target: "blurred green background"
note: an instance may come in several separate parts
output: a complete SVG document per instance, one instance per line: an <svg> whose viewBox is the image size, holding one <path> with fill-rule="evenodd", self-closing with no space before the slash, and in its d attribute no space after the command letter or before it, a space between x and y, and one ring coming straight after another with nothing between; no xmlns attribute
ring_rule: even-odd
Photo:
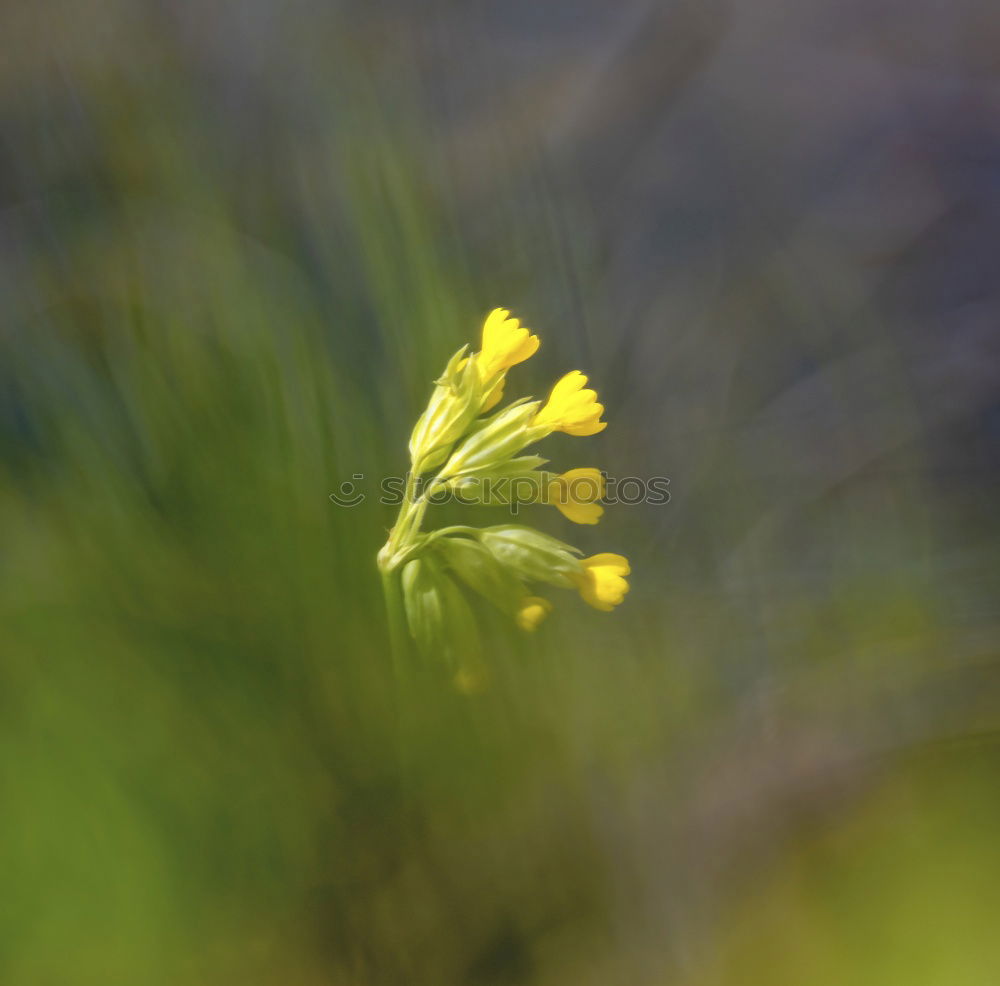
<svg viewBox="0 0 1000 986"><path fill-rule="evenodd" d="M1000 476L1000 117L996 112L1000 41L988 1L889 3L506 2L41 0L0 6L0 981L5 986L564 984L987 986L1000 982L1000 850L997 480ZM393 672L374 557L396 512L378 502L378 482L403 470L407 435L445 361L502 304L543 336L539 356L511 373L508 395L541 394L568 368L588 372L607 406L608 431L592 439L551 438L541 450L560 469L595 464L615 476L670 477L670 504L610 507L598 528L574 528L553 509L529 507L522 519L588 551L619 551L632 559L632 593L611 616L563 596L539 633L527 639L483 613L485 689L462 695L444 666ZM328 499L347 480L367 495L352 509ZM468 507L467 524L503 519Z"/></svg>

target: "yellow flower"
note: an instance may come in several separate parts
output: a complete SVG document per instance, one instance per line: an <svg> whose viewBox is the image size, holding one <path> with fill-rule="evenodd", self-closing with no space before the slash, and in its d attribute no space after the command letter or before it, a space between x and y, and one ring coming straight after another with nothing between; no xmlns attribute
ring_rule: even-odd
<svg viewBox="0 0 1000 986"><path fill-rule="evenodd" d="M579 371L571 371L561 378L554 387L546 404L540 409L533 422L533 428L540 429L545 434L554 431L562 431L574 436L589 436L604 430L606 423L599 420L605 409L597 400L596 391L585 388L587 377Z"/></svg>
<svg viewBox="0 0 1000 986"><path fill-rule="evenodd" d="M509 310L498 308L489 313L483 325L481 350L477 357L477 361L481 379L485 384L497 375L511 367L528 359L536 352L539 346L539 338L526 327L520 326L518 318L509 318ZM491 401L494 405L499 399L499 394Z"/></svg>
<svg viewBox="0 0 1000 986"><path fill-rule="evenodd" d="M528 596L521 601L516 617L517 625L526 631L534 631L553 608L552 603L542 597Z"/></svg>
<svg viewBox="0 0 1000 986"><path fill-rule="evenodd" d="M564 516L574 523L592 525L597 524L605 509L596 502L604 496L605 488L604 478L597 468L586 467L574 469L554 478L547 487L547 502L556 506Z"/></svg>
<svg viewBox="0 0 1000 986"><path fill-rule="evenodd" d="M576 578L578 589L582 598L591 606L602 611L609 611L622 602L629 589L625 576L630 573L630 567L626 557L613 553L603 553L581 560L582 571Z"/></svg>

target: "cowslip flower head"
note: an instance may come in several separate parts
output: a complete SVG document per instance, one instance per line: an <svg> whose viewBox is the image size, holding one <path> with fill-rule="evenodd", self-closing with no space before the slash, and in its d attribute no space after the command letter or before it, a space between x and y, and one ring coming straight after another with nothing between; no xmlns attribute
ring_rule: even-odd
<svg viewBox="0 0 1000 986"><path fill-rule="evenodd" d="M597 468L585 467L571 470L551 479L546 490L546 501L554 506L572 522L583 525L596 525L605 510L597 501L605 495L605 483L603 474Z"/></svg>
<svg viewBox="0 0 1000 986"><path fill-rule="evenodd" d="M584 558L577 548L524 524L504 524L483 528L459 525L423 532L425 516L440 492L471 505L511 506L539 502L554 505L572 522L592 526L604 515L605 476L595 467L580 467L561 474L545 471L546 459L523 451L555 431L584 437L604 431L603 408L582 372L575 370L560 378L545 401L522 397L493 412L503 396L508 370L535 354L540 340L505 308L492 310L483 323L480 351L470 354L467 346L452 356L410 438L410 467L398 518L377 558L385 588L395 652L408 633L422 655L439 657L455 669L455 688L474 692L488 676L482 664L478 620L468 597L478 594L524 631L534 631L553 609L551 601L531 593L538 584L576 591L593 608L609 612L622 602L628 589L629 563L622 555L606 553Z"/></svg>
<svg viewBox="0 0 1000 986"><path fill-rule="evenodd" d="M574 370L562 377L555 385L547 401L539 410L532 424L543 435L558 430L574 436L591 436L606 429L606 423L600 420L605 408L597 400L596 391L586 388L587 378L582 372Z"/></svg>
<svg viewBox="0 0 1000 986"><path fill-rule="evenodd" d="M574 577L581 596L588 604L597 609L608 612L621 603L630 588L625 577L630 573L629 563L624 556L613 553L603 553L580 560L581 572Z"/></svg>

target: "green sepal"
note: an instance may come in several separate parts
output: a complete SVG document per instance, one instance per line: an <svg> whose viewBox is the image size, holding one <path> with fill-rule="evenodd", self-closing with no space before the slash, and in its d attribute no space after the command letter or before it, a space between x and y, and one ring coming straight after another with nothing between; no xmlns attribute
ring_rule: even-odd
<svg viewBox="0 0 1000 986"><path fill-rule="evenodd" d="M528 455L511 458L491 466L488 465L477 469L466 469L462 471L461 478L476 478L485 476L496 477L514 476L529 474L541 466L547 464L549 460L537 455Z"/></svg>
<svg viewBox="0 0 1000 986"><path fill-rule="evenodd" d="M466 504L488 506L533 503L542 499L546 487L539 473L528 470L509 475L474 477L459 477L449 484L457 499Z"/></svg>
<svg viewBox="0 0 1000 986"><path fill-rule="evenodd" d="M452 668L471 670L478 669L481 663L481 644L479 631L475 616L463 592L451 577L444 573L441 584L441 597L444 605L443 609L444 619L447 631L441 650L441 655Z"/></svg>
<svg viewBox="0 0 1000 986"><path fill-rule="evenodd" d="M423 657L442 660L454 668L475 666L480 648L479 634L474 615L463 593L436 556L424 555L407 563L402 572L403 600L410 633Z"/></svg>
<svg viewBox="0 0 1000 986"><path fill-rule="evenodd" d="M527 581L538 581L562 587L570 587L574 584L573 577L581 572L582 568L577 556L581 554L579 550L557 539L526 526L510 524L491 527L482 529L479 534L480 541L496 560Z"/></svg>
<svg viewBox="0 0 1000 986"><path fill-rule="evenodd" d="M440 649L444 641L443 626L442 575L439 566L426 557L410 560L404 567L401 575L405 613L410 633L421 652L426 655Z"/></svg>
<svg viewBox="0 0 1000 986"><path fill-rule="evenodd" d="M514 572L505 566L478 540L467 537L440 537L433 542L433 547L441 556L449 570L464 584L485 598L503 612L513 616L519 603L526 593L524 585Z"/></svg>
<svg viewBox="0 0 1000 986"><path fill-rule="evenodd" d="M440 475L442 479L451 478L463 473L474 471L491 471L517 454L527 443L525 438L528 424L534 417L540 404L535 402L516 402L487 420L485 424L459 444Z"/></svg>
<svg viewBox="0 0 1000 986"><path fill-rule="evenodd" d="M521 456L500 463L492 469L483 469L463 474L449 481L448 485L461 502L476 505L510 505L516 493L518 503L536 502L544 493L547 473L538 472L537 467L548 462L540 456Z"/></svg>
<svg viewBox="0 0 1000 986"><path fill-rule="evenodd" d="M452 445L464 435L477 416L482 403L482 388L474 358L467 355L468 346L464 346L452 356L442 376L437 382L426 409L418 420L411 435L409 449L414 470L422 473L444 462Z"/></svg>

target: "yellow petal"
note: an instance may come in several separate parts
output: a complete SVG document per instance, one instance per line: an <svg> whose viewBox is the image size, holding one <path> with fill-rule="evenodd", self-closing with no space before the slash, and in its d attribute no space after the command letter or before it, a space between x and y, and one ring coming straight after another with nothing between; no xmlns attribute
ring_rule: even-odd
<svg viewBox="0 0 1000 986"><path fill-rule="evenodd" d="M606 423L599 420L605 409L597 400L596 391L585 388L587 377L579 371L574 370L568 373L556 383L546 403L534 418L534 425L553 431L560 430L572 435L586 436L598 433L606 427Z"/></svg>
<svg viewBox="0 0 1000 986"><path fill-rule="evenodd" d="M555 505L565 517L574 523L584 525L596 525L604 512L604 508L600 505L595 503L562 503L555 500Z"/></svg>
<svg viewBox="0 0 1000 986"><path fill-rule="evenodd" d="M482 352L493 351L503 333L503 326L509 315L509 311L501 308L494 308L484 321L482 332Z"/></svg>
<svg viewBox="0 0 1000 986"><path fill-rule="evenodd" d="M631 572L627 559L620 555L612 553L603 553L581 560L583 570L576 580L581 597L591 606L602 611L609 611L622 602L630 587L625 577Z"/></svg>
<svg viewBox="0 0 1000 986"><path fill-rule="evenodd" d="M555 478L548 486L546 501L553 504L573 523L592 525L597 524L605 509L595 502L603 497L605 490L604 478L600 471L591 467L581 467L567 472Z"/></svg>
<svg viewBox="0 0 1000 986"><path fill-rule="evenodd" d="M593 467L578 467L562 474L558 479L567 490L572 499L579 502L592 502L602 498L605 492L605 480L601 471Z"/></svg>
<svg viewBox="0 0 1000 986"><path fill-rule="evenodd" d="M550 395L547 407L551 408L553 413L557 413L586 385L588 378L581 371L575 370L567 373L555 384Z"/></svg>
<svg viewBox="0 0 1000 986"><path fill-rule="evenodd" d="M481 350L477 358L481 379L485 382L504 372L509 368L527 359L537 351L540 341L538 336L532 334L528 328L521 326L518 319L509 317L509 310L497 308L487 316L483 326Z"/></svg>
<svg viewBox="0 0 1000 986"><path fill-rule="evenodd" d="M581 564L586 567L605 568L610 568L616 571L621 575L626 575L630 574L630 565L627 559L618 553L607 553L598 554L582 560Z"/></svg>
<svg viewBox="0 0 1000 986"><path fill-rule="evenodd" d="M602 432L607 426L607 422L599 420L604 410L603 405L595 404L596 410L588 416L563 426L561 430L568 434L579 437L589 436Z"/></svg>

